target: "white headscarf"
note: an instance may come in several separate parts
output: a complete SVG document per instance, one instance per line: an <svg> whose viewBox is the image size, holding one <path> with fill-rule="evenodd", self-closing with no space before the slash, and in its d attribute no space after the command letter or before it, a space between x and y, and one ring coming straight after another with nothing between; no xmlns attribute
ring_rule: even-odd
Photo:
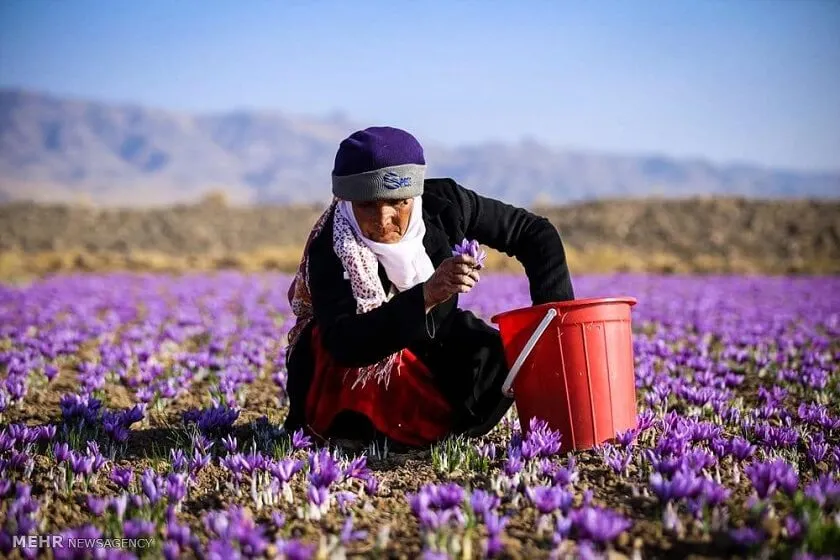
<svg viewBox="0 0 840 560"><path fill-rule="evenodd" d="M365 245L371 249L385 269L388 277L399 291L404 291L429 278L434 272L434 267L423 245L423 239L426 230L424 221L422 217L422 195L413 198L413 206L407 229L401 239L395 243L380 243L372 241L363 234L353 212L352 203L344 200L339 201L339 210L352 226L354 231Z"/></svg>

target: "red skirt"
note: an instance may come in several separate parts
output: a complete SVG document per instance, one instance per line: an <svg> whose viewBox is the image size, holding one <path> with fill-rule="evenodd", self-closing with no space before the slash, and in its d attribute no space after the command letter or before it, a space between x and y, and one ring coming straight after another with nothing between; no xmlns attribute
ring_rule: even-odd
<svg viewBox="0 0 840 560"><path fill-rule="evenodd" d="M354 388L352 378L344 379L347 368L338 365L324 348L320 338L318 327L314 326L312 333L312 346L314 355L315 369L306 404L306 416L309 427L317 436L326 437L335 417L342 411L353 411L365 415L377 430L393 440L406 445L421 446L436 442L448 435L452 426L452 407L434 385L431 373L425 365L407 349L403 351L391 374L387 389L383 383L371 379L364 386L358 385Z"/></svg>

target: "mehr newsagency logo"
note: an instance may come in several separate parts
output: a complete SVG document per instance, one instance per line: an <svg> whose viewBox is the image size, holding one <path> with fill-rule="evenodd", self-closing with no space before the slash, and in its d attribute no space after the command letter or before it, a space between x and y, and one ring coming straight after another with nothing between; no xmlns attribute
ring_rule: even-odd
<svg viewBox="0 0 840 560"><path fill-rule="evenodd" d="M61 535L14 535L13 540L13 548L27 548L80 549L113 548L148 548L154 544L155 538L94 538L72 537Z"/></svg>

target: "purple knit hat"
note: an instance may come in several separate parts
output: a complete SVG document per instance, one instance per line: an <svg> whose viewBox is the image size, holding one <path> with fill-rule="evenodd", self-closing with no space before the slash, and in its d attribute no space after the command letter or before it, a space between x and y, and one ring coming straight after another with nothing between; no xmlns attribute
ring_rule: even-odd
<svg viewBox="0 0 840 560"><path fill-rule="evenodd" d="M333 194L339 198L351 201L384 200L410 198L422 194L425 176L426 164L422 147L415 137L403 130L391 127L370 127L356 132L341 142L336 155L332 176Z"/></svg>

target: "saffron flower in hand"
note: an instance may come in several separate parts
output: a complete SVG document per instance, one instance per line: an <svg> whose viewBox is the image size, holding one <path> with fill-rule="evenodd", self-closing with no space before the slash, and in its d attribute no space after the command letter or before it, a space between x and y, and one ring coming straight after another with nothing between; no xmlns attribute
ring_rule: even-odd
<svg viewBox="0 0 840 560"><path fill-rule="evenodd" d="M483 268L486 257L486 252L481 249L478 241L474 240L469 241L465 238L461 243L454 246L453 249L453 256L464 255L468 255L474 258L478 263L476 267L478 269Z"/></svg>

